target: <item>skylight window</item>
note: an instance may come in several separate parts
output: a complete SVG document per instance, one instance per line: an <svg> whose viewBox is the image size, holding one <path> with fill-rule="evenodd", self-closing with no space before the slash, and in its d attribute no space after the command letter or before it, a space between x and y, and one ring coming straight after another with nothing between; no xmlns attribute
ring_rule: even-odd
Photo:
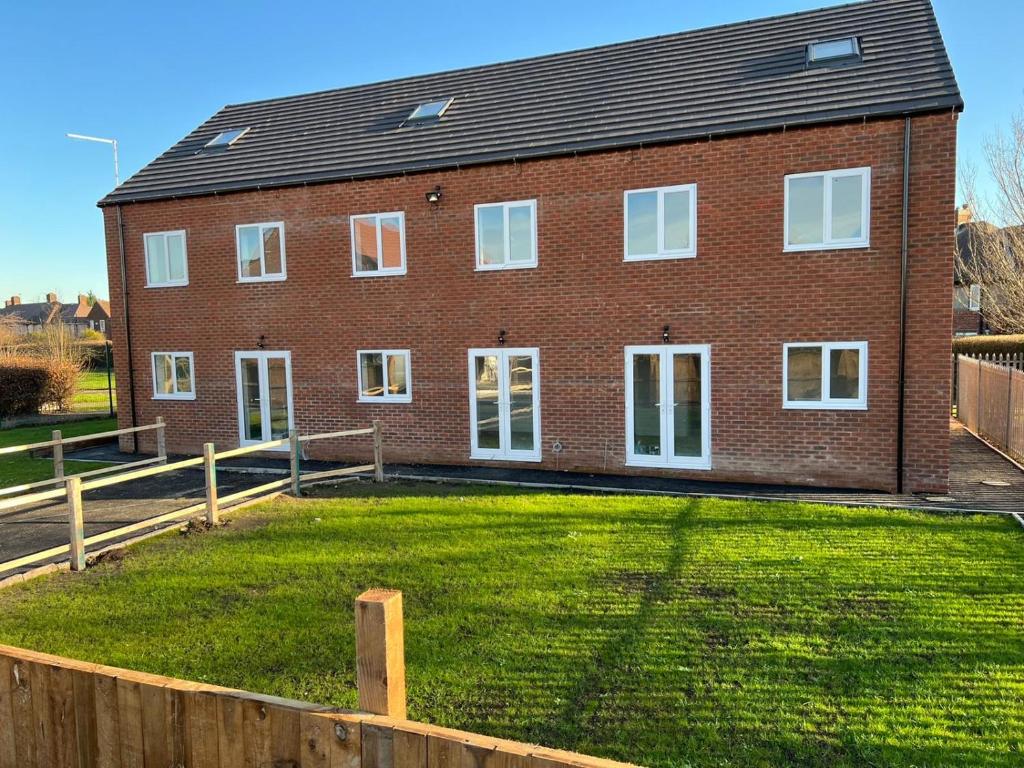
<svg viewBox="0 0 1024 768"><path fill-rule="evenodd" d="M206 148L226 147L232 145L249 131L249 127L232 129L221 132L205 145Z"/></svg>
<svg viewBox="0 0 1024 768"><path fill-rule="evenodd" d="M809 65L861 60L861 51L859 41L855 36L812 43L807 46L807 61Z"/></svg>
<svg viewBox="0 0 1024 768"><path fill-rule="evenodd" d="M413 123L437 119L441 117L452 103L453 98L447 98L423 103L416 107L406 120L407 123Z"/></svg>

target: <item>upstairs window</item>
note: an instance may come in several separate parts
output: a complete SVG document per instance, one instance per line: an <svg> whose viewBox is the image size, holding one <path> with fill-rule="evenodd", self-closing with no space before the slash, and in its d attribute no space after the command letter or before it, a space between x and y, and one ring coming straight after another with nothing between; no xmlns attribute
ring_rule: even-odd
<svg viewBox="0 0 1024 768"><path fill-rule="evenodd" d="M286 279L284 227L283 221L236 226L238 270L238 278L240 282L280 281Z"/></svg>
<svg viewBox="0 0 1024 768"><path fill-rule="evenodd" d="M411 402L410 357L410 350L373 350L358 352L359 402Z"/></svg>
<svg viewBox="0 0 1024 768"><path fill-rule="evenodd" d="M405 124L411 124L439 120L444 114L450 106L455 97L442 99L422 103L416 107L405 120Z"/></svg>
<svg viewBox="0 0 1024 768"><path fill-rule="evenodd" d="M860 42L857 37L842 38L811 43L807 47L806 57L808 66L835 64L850 62L856 62L861 60L861 51Z"/></svg>
<svg viewBox="0 0 1024 768"><path fill-rule="evenodd" d="M867 409L867 342L824 342L820 343L793 343L784 345L783 367L784 409Z"/></svg>
<svg viewBox="0 0 1024 768"><path fill-rule="evenodd" d="M960 310L979 311L981 306L981 286L977 284L968 285L959 285L955 287L954 300L954 308Z"/></svg>
<svg viewBox="0 0 1024 768"><path fill-rule="evenodd" d="M800 251L846 248L863 248L869 246L870 203L870 167L841 170L787 175L784 184L785 211L784 228L784 251Z"/></svg>
<svg viewBox="0 0 1024 768"><path fill-rule="evenodd" d="M696 253L696 184L626 191L624 195L625 241L625 261L694 257Z"/></svg>
<svg viewBox="0 0 1024 768"><path fill-rule="evenodd" d="M144 241L147 283L147 287L160 287L183 286L188 284L186 241L185 230L144 234Z"/></svg>
<svg viewBox="0 0 1024 768"><path fill-rule="evenodd" d="M250 129L246 127L244 128L227 130L220 133L204 145L207 148L227 147L232 145L246 134Z"/></svg>
<svg viewBox="0 0 1024 768"><path fill-rule="evenodd" d="M154 399L195 399L193 364L193 352L153 352L152 357Z"/></svg>
<svg viewBox="0 0 1024 768"><path fill-rule="evenodd" d="M406 273L404 216L402 212L352 216L350 220L353 264L353 276L371 276L400 275Z"/></svg>
<svg viewBox="0 0 1024 768"><path fill-rule="evenodd" d="M478 270L489 270L537 267L536 200L489 204L479 204L475 206L476 233L476 262Z"/></svg>

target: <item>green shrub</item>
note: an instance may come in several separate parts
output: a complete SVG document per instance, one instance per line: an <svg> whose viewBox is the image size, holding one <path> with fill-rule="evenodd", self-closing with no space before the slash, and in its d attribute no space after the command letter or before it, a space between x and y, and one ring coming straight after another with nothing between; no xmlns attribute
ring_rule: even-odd
<svg viewBox="0 0 1024 768"><path fill-rule="evenodd" d="M37 413L43 406L52 405L60 409L67 409L77 388L80 369L71 362L33 357L19 357L10 356L0 359L0 417Z"/></svg>
<svg viewBox="0 0 1024 768"><path fill-rule="evenodd" d="M1024 334L999 336L993 335L986 335L955 337L953 341L953 353L969 355L990 354L1007 354L1024 353Z"/></svg>

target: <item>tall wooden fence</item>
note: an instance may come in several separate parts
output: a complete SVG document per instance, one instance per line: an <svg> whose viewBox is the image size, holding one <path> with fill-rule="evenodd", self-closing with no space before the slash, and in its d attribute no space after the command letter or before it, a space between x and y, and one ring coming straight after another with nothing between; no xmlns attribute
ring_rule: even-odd
<svg viewBox="0 0 1024 768"><path fill-rule="evenodd" d="M1019 462L1024 462L1024 372L1012 366L979 360L964 356L957 356L957 418L971 431Z"/></svg>
<svg viewBox="0 0 1024 768"><path fill-rule="evenodd" d="M357 598L357 658L360 704L367 712L348 712L305 703L57 657L0 645L0 768L244 768L625 768L627 764L413 722L404 719L404 658L401 651L401 594L376 590ZM394 690L400 677L401 692Z"/></svg>

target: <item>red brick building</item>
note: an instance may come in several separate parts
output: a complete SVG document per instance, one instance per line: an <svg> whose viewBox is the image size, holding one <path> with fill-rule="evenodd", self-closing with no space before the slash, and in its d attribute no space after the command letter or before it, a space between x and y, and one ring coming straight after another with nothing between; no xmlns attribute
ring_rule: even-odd
<svg viewBox="0 0 1024 768"><path fill-rule="evenodd" d="M167 419L169 449L196 454L206 440L227 446L301 432L342 429L383 419L387 461L493 465L892 489L943 490L947 482L951 258L949 218L954 193L956 118L963 105L927 0L875 1L497 65L225 108L100 202L105 214L115 339L132 353L117 356L122 425ZM331 454L346 459L356 448L338 444Z"/></svg>

